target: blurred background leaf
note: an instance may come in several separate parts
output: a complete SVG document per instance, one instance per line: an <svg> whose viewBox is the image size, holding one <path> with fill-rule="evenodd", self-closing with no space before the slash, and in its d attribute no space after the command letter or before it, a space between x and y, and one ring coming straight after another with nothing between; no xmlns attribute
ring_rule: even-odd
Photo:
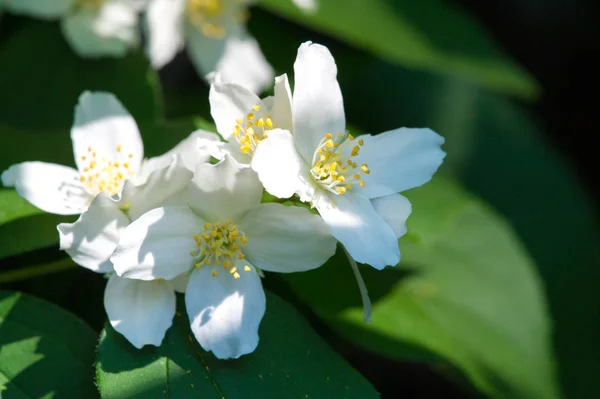
<svg viewBox="0 0 600 399"><path fill-rule="evenodd" d="M96 343L96 333L78 318L53 304L22 293L0 291L0 384L2 397L7 399L46 398L52 397L57 399L78 398L84 399L97 397L96 389L93 382L93 370L94 350Z"/></svg>
<svg viewBox="0 0 600 399"><path fill-rule="evenodd" d="M448 360L462 370L480 390L494 397L527 398L558 398L550 339L550 325L541 285L532 263L505 221L482 203L447 181L435 179L426 185L406 193L413 204L413 212L408 222L409 233L401 242L402 261L399 267L378 271L367 266L361 269L373 301L373 321L365 324L355 281L346 258L341 252L323 267L311 272L282 275L290 288L322 318L345 338L360 346L374 351L383 356L401 359L406 357L404 346L408 343L435 353ZM318 294L327 291L327 297Z"/></svg>
<svg viewBox="0 0 600 399"><path fill-rule="evenodd" d="M278 15L367 51L383 59L397 63L407 68L453 75L493 90L530 99L536 98L539 94L539 88L534 78L502 51L483 26L457 5L439 0L401 1L381 0L347 0L342 4L335 0L318 0L316 12L304 12L290 1L262 0L261 5Z"/></svg>
<svg viewBox="0 0 600 399"><path fill-rule="evenodd" d="M260 339L259 346L253 353L236 360L220 360L202 349L193 338L182 298L178 302L178 313L161 346L137 350L109 325L103 330L98 347L97 368L97 383L103 399L122 398L150 398L167 396L174 399L195 397L210 398L282 398L286 397L309 398L377 398L378 394L369 383L326 344L310 327L294 308L276 296L267 292L267 310L259 329Z"/></svg>

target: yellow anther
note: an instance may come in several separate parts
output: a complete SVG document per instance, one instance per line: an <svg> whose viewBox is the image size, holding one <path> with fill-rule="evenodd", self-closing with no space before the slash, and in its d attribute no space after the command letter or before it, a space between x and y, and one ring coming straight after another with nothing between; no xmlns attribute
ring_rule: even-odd
<svg viewBox="0 0 600 399"><path fill-rule="evenodd" d="M339 194L345 194L347 190L345 187L340 186L336 186L335 189Z"/></svg>
<svg viewBox="0 0 600 399"><path fill-rule="evenodd" d="M134 156L131 152L128 156L130 159L134 157Z"/></svg>
<svg viewBox="0 0 600 399"><path fill-rule="evenodd" d="M334 136L330 133L327 133L323 136L327 139L332 139L333 137Z"/></svg>
<svg viewBox="0 0 600 399"><path fill-rule="evenodd" d="M124 168L128 169L130 166L131 165L127 162L126 162L123 164Z"/></svg>
<svg viewBox="0 0 600 399"><path fill-rule="evenodd" d="M204 264L210 264L211 263L210 259L205 259L203 260Z"/></svg>
<svg viewBox="0 0 600 399"><path fill-rule="evenodd" d="M364 141L363 139L359 139L357 142L359 146L363 146L364 145Z"/></svg>
<svg viewBox="0 0 600 399"><path fill-rule="evenodd" d="M361 166L361 170L366 174L370 174L370 170L368 168L366 164L362 164Z"/></svg>
<svg viewBox="0 0 600 399"><path fill-rule="evenodd" d="M342 174L342 176L339 176L337 179L337 181L342 183L345 182L345 178Z"/></svg>
<svg viewBox="0 0 600 399"><path fill-rule="evenodd" d="M353 175L353 178L357 180L361 179L360 178L360 175L357 173Z"/></svg>
<svg viewBox="0 0 600 399"><path fill-rule="evenodd" d="M267 117L265 122L268 128L269 126L269 128L273 127L273 123L271 119L272 118Z"/></svg>
<svg viewBox="0 0 600 399"><path fill-rule="evenodd" d="M244 266L244 271L246 272L250 272L251 270L251 268L247 265Z"/></svg>
<svg viewBox="0 0 600 399"><path fill-rule="evenodd" d="M251 108L255 111L259 111L261 107L259 106L261 105L255 105Z"/></svg>
<svg viewBox="0 0 600 399"><path fill-rule="evenodd" d="M250 121L254 119L254 114L252 113L248 113L246 117L246 119Z"/></svg>
<svg viewBox="0 0 600 399"><path fill-rule="evenodd" d="M91 169L93 169L97 166L97 162L96 161L92 161L91 163L90 161L89 168Z"/></svg>
<svg viewBox="0 0 600 399"><path fill-rule="evenodd" d="M195 250L191 250L189 253L190 256L194 256L196 255L196 251Z"/></svg>
<svg viewBox="0 0 600 399"><path fill-rule="evenodd" d="M92 150L92 147L88 147L87 150L89 152L93 151Z"/></svg>
<svg viewBox="0 0 600 399"><path fill-rule="evenodd" d="M81 155L81 159L85 161L87 158L84 154L82 157Z"/></svg>
<svg viewBox="0 0 600 399"><path fill-rule="evenodd" d="M246 244L248 240L246 236L242 236L240 239L240 241L244 244Z"/></svg>
<svg viewBox="0 0 600 399"><path fill-rule="evenodd" d="M349 141L350 140L354 140L354 136L352 134L348 134Z"/></svg>
<svg viewBox="0 0 600 399"><path fill-rule="evenodd" d="M120 165L120 163L118 162L114 162L114 164L113 165L118 168Z"/></svg>
<svg viewBox="0 0 600 399"><path fill-rule="evenodd" d="M224 268L226 268L226 269L232 266L232 262L228 260L223 263Z"/></svg>
<svg viewBox="0 0 600 399"><path fill-rule="evenodd" d="M121 152L122 148L121 144L119 144L118 146L117 144L116 150L117 152Z"/></svg>
<svg viewBox="0 0 600 399"><path fill-rule="evenodd" d="M119 179L123 179L124 177L123 173L121 172L120 171L117 175L117 176Z"/></svg>
<svg viewBox="0 0 600 399"><path fill-rule="evenodd" d="M265 122L263 118L261 118L257 121L256 125L260 127L263 127L265 124Z"/></svg>
<svg viewBox="0 0 600 399"><path fill-rule="evenodd" d="M359 180L359 183L360 187L364 187L365 183L365 182L361 180L360 182Z"/></svg>
<svg viewBox="0 0 600 399"><path fill-rule="evenodd" d="M325 142L327 148L331 148L335 147L335 144L332 139L330 139L326 141L326 144Z"/></svg>
<svg viewBox="0 0 600 399"><path fill-rule="evenodd" d="M233 274L233 276L235 279L239 279L240 278L240 274L236 272L236 273Z"/></svg>
<svg viewBox="0 0 600 399"><path fill-rule="evenodd" d="M207 222L207 223L204 224L204 229L206 230L210 229L211 225L211 224Z"/></svg>
<svg viewBox="0 0 600 399"><path fill-rule="evenodd" d="M237 269L238 268L235 267L231 268L230 273L231 274L232 274L236 273Z"/></svg>
<svg viewBox="0 0 600 399"><path fill-rule="evenodd" d="M355 146L352 148L351 155L352 156L357 156L359 152L360 148L359 146Z"/></svg>
<svg viewBox="0 0 600 399"><path fill-rule="evenodd" d="M216 277L218 274L216 270L213 270L211 274L212 274L213 277Z"/></svg>
<svg viewBox="0 0 600 399"><path fill-rule="evenodd" d="M195 241L199 241L200 239L199 234L195 233L193 236L193 237Z"/></svg>
<svg viewBox="0 0 600 399"><path fill-rule="evenodd" d="M241 118L237 118L236 121L237 124L240 125L243 123L243 119Z"/></svg>
<svg viewBox="0 0 600 399"><path fill-rule="evenodd" d="M238 259L241 260L245 259L245 255L242 253L241 252L238 256Z"/></svg>
<svg viewBox="0 0 600 399"><path fill-rule="evenodd" d="M196 263L195 266L195 268L201 268L202 267L202 263Z"/></svg>

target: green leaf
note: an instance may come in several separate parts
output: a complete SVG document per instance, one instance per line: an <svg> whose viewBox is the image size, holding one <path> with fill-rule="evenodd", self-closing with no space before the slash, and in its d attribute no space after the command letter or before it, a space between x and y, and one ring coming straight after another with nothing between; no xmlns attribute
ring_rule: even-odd
<svg viewBox="0 0 600 399"><path fill-rule="evenodd" d="M376 0L347 0L341 5L337 0L319 0L317 12L303 12L290 1L262 0L262 5L276 14L370 52L375 55L412 69L418 69L457 76L487 88L532 99L538 96L539 88L534 79L495 45L488 32L456 4L451 5L439 0L402 1Z"/></svg>
<svg viewBox="0 0 600 399"><path fill-rule="evenodd" d="M98 347L97 368L97 382L102 398L184 398L198 397L219 399L230 398L376 398L377 394L368 382L322 341L295 309L274 295L267 292L267 311L260 327L260 343L255 352L235 360L220 360L201 349L191 334L187 317L183 312L178 314L161 347L147 347L138 351L108 325L102 333Z"/></svg>
<svg viewBox="0 0 600 399"><path fill-rule="evenodd" d="M98 397L93 382L93 366L96 334L91 328L71 314L52 304L25 294L12 292L0 291L0 358L0 395L3 399L48 398L79 398L83 399Z"/></svg>
<svg viewBox="0 0 600 399"><path fill-rule="evenodd" d="M550 327L540 282L532 263L507 223L488 207L447 181L437 179L407 194L413 205L413 212L409 219L409 234L401 243L402 261L400 266L379 271L367 266L361 269L373 301L373 321L365 324L355 282L348 261L340 253L323 267L314 271L283 276L293 291L327 323L347 339L384 356L400 359L405 358L405 347L407 343L435 353L450 361L465 373L480 390L495 397L528 398L557 398L552 354L550 347ZM329 292L325 301L322 292Z"/></svg>
<svg viewBox="0 0 600 399"><path fill-rule="evenodd" d="M72 52L62 34L59 24L26 19L19 29L15 29L5 40L0 48L0 86L5 94L0 99L0 124L18 127L20 129L59 130L68 140L73 114L73 109L80 95L84 90L112 92L123 102L139 124L148 121L153 121L162 114L158 94L158 79L141 50L124 58L105 58L94 60L83 59ZM32 147L41 141L31 141L26 143Z"/></svg>

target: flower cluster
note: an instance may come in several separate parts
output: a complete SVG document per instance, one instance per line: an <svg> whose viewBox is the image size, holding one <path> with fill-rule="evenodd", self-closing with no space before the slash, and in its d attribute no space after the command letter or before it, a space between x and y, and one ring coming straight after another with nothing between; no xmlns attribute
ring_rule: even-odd
<svg viewBox="0 0 600 399"><path fill-rule="evenodd" d="M141 27L145 32L147 54L154 68L160 68L172 60L178 52L185 48L199 75L211 80L216 70L225 80L242 84L254 91L260 91L268 85L273 76L273 69L264 57L256 40L247 32L245 25L248 18L248 8L257 0L0 0L0 9L48 20L60 20L61 30L74 52L85 58L112 57L122 57L141 44ZM315 0L293 0L296 5L307 12L316 9Z"/></svg>
<svg viewBox="0 0 600 399"><path fill-rule="evenodd" d="M401 128L375 135L352 136L346 129L344 110L335 61L326 47L308 42L300 46L295 64L295 88L292 94L286 75L275 78L274 95L261 100L249 88L215 78L209 99L218 134L198 130L167 153L155 158L144 159L141 137L134 119L111 93L83 93L76 108L71 135L77 169L37 161L13 165L1 175L4 186L14 186L19 194L41 209L56 214L81 214L77 222L59 224L60 245L78 265L109 276L104 302L112 326L137 347L160 344L175 315L175 292L185 293L185 303L193 333L200 344L220 358L235 358L253 351L258 343L258 328L266 306L261 280L263 271L285 273L306 271L323 265L341 243L355 268L355 260L380 269L400 262L398 238L404 234L412 205L399 192L427 183L445 156L440 147L444 139L429 129ZM293 196L317 210L275 202L261 203L264 190L283 201ZM208 7L211 1L197 3Z"/></svg>

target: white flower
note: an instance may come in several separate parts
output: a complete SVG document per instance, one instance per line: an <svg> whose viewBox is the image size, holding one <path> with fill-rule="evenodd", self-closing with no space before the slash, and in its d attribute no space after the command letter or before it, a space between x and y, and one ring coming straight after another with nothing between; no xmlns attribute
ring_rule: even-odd
<svg viewBox="0 0 600 399"><path fill-rule="evenodd" d="M255 39L248 34L245 28L247 8L255 0L150 0L146 14L146 27L148 39L147 51L154 67L160 68L172 60L178 52L185 47L193 64L200 75L210 80L214 72L220 73L225 81L240 83L254 91L259 91L269 83L273 76L273 69L265 59Z"/></svg>
<svg viewBox="0 0 600 399"><path fill-rule="evenodd" d="M406 232L405 222L411 211L409 200L397 193L423 184L429 181L442 162L445 154L440 148L444 139L431 130L402 128L375 135L365 135L355 139L346 130L342 95L336 78L337 70L334 60L326 47L308 42L300 46L295 64L295 88L292 101L293 133L283 130L271 131L256 149L251 164L267 191L276 197L285 198L297 194L302 201L309 202L316 207L334 237L338 239L356 261L369 264L379 269L399 263L400 255L397 239Z"/></svg>
<svg viewBox="0 0 600 399"><path fill-rule="evenodd" d="M85 211L96 195L103 192L111 196L120 192L126 180L132 180L136 184L144 183L152 171L171 162L170 154L143 162L143 145L138 128L133 118L113 94L98 92L94 93L83 92L75 109L74 124L71 131L75 161L77 169L56 164L40 162L26 162L14 165L2 173L1 180L5 187L15 187L19 194L35 206L49 213L68 215L81 213ZM198 137L217 139L215 134L198 132L190 140L182 160L190 168L195 167L197 157L206 157L195 144Z"/></svg>
<svg viewBox="0 0 600 399"><path fill-rule="evenodd" d="M75 52L82 57L124 56L128 50L139 45L140 38L138 26L139 20L138 14L145 5L147 0L5 0L7 9L15 13L23 14L45 19L61 19L61 28L67 40Z"/></svg>
<svg viewBox="0 0 600 399"><path fill-rule="evenodd" d="M199 151L196 144L199 137L209 138L216 135L204 132L195 132L169 152L146 162L148 174L139 185L126 180L121 195L111 197L103 192L96 196L89 207L75 223L63 223L58 225L60 240L60 249L65 250L76 263L98 273L109 273L114 270L109 259L117 246L121 233L130 223L149 210L166 205L185 205L187 201L187 186L193 174L191 170L198 164L208 161L209 157L208 153ZM172 312L175 308L175 298L174 289L184 293L187 276L180 276L170 281L142 281L126 279L112 274L105 291L104 302L108 317L115 330L121 333L135 346L139 348L146 344L159 345L172 322Z"/></svg>
<svg viewBox="0 0 600 399"><path fill-rule="evenodd" d="M286 74L275 78L274 96L261 99L250 90L238 84L232 83L214 82L211 86L209 97L211 108L211 114L216 124L218 133L229 143L217 143L212 155L221 160L226 152L234 157L240 163L249 164L257 145L273 130L278 128L292 130L292 115L291 92Z"/></svg>
<svg viewBox="0 0 600 399"><path fill-rule="evenodd" d="M116 273L124 277L143 280L170 279L189 272L189 279L185 296L186 306L194 335L203 348L214 353L219 358L235 358L253 351L258 343L258 327L265 311L265 298L258 271L293 272L309 270L322 265L335 251L335 241L328 233L321 219L304 208L290 207L275 203L261 204L262 188L255 173L250 168L242 166L227 155L218 165L205 164L198 166L188 189L190 206L158 208L146 213L126 228L112 259Z"/></svg>

